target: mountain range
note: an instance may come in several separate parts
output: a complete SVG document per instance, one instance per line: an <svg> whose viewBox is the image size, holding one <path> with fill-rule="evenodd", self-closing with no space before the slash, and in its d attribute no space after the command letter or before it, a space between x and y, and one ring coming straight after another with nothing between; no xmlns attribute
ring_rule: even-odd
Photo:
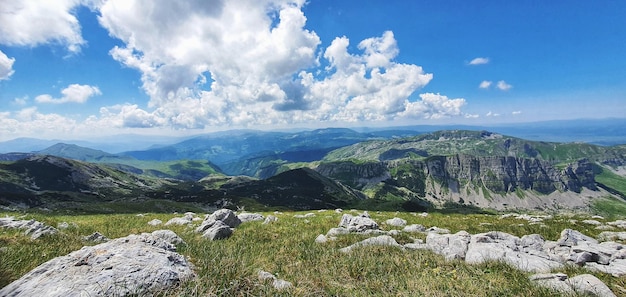
<svg viewBox="0 0 626 297"><path fill-rule="evenodd" d="M423 210L451 205L501 210L520 209L586 209L594 200L611 197L622 201L626 195L626 145L604 146L590 143L533 141L484 130L446 130L424 133L415 130L397 128L386 130L366 129L360 132L350 129L331 128L310 131L278 132L243 130L224 132L187 138L172 144L116 153L67 143L56 143L42 150L0 154L0 205L7 207L29 207L84 210L95 203L139 204L157 200L206 206L303 209L349 207L383 209Z"/></svg>

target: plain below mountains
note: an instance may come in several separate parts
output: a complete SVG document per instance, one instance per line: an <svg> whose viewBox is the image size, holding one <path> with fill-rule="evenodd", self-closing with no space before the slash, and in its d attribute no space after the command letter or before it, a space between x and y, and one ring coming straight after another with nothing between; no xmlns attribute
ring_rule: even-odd
<svg viewBox="0 0 626 297"><path fill-rule="evenodd" d="M346 129L322 129L297 133L242 131L198 137L167 146L146 150L112 154L71 144L56 144L38 152L0 154L0 204L7 206L61 208L70 205L78 210L91 203L140 203L157 200L189 203L206 206L238 206L301 209L347 207L421 210L451 204L472 207L498 209L585 209L596 199L607 197L623 200L626 190L626 145L602 146L584 143L566 143L531 141L486 131L450 130L421 134L405 130L362 132Z"/></svg>

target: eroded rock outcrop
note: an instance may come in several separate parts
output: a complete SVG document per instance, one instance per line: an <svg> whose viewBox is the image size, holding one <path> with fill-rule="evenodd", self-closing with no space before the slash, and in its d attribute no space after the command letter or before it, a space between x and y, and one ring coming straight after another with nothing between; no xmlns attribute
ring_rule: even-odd
<svg viewBox="0 0 626 297"><path fill-rule="evenodd" d="M37 267L19 279L0 290L0 296L14 297L29 296L127 296L134 295L145 296L172 289L184 282L195 277L192 266L185 257L177 253L173 242L182 243L182 239L171 231L165 230L161 232L131 235L93 246L86 246L65 256L55 258Z"/></svg>
<svg viewBox="0 0 626 297"><path fill-rule="evenodd" d="M5 228L11 228L24 230L24 235L30 235L31 239L36 239L48 235L52 235L58 233L58 230L55 228L44 224L38 221L34 220L18 220L12 217L7 217L3 218L0 218L0 227Z"/></svg>

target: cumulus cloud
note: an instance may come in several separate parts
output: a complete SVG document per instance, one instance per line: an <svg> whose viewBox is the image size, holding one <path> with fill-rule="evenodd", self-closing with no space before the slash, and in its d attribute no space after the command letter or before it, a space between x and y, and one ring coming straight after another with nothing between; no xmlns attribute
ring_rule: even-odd
<svg viewBox="0 0 626 297"><path fill-rule="evenodd" d="M7 0L0 0L0 44L23 46L34 46L51 43L57 43L67 48L70 52L74 53L79 52L81 47L85 42L81 35L81 30L79 22L73 13L74 9L81 4L82 0L57 0L53 1L41 0L23 0L19 1Z"/></svg>
<svg viewBox="0 0 626 297"><path fill-rule="evenodd" d="M491 111L490 111L485 115L488 117L499 117L500 115L499 113L495 113Z"/></svg>
<svg viewBox="0 0 626 297"><path fill-rule="evenodd" d="M418 101L409 100L412 94L430 82L433 76L416 65L399 63L394 60L400 52L393 32L388 31L377 37L366 38L356 45L357 53L350 53L348 37L336 37L326 49L319 49L321 41L317 34L305 27L307 19L302 10L305 0L248 1L244 0L220 1L151 1L104 0L98 8L100 12L99 22L112 36L121 40L124 44L111 49L110 54L117 61L141 73L143 90L150 96L149 111L134 105L121 108L106 108L106 118L114 118L114 111L122 118L118 123L125 126L144 127L166 125L183 128L200 128L208 126L236 125L241 126L330 121L366 121L389 120L401 117L415 117L432 118L459 115L465 99L451 99L423 94Z"/></svg>
<svg viewBox="0 0 626 297"><path fill-rule="evenodd" d="M475 58L468 63L470 65L479 65L488 64L489 62L489 58L482 57L478 57L476 58Z"/></svg>
<svg viewBox="0 0 626 297"><path fill-rule="evenodd" d="M84 103L90 98L94 96L102 94L98 87L94 86L87 85L71 84L66 88L61 91L62 97L60 98L53 98L50 94L45 94L35 97L35 101L39 103L51 103L55 104L68 103Z"/></svg>
<svg viewBox="0 0 626 297"><path fill-rule="evenodd" d="M15 61L15 59L13 58L9 58L6 54L1 51L0 52L0 80L7 80L14 72L13 68L12 67Z"/></svg>
<svg viewBox="0 0 626 297"><path fill-rule="evenodd" d="M513 110L512 115L517 115L522 114L522 111L514 111Z"/></svg>
<svg viewBox="0 0 626 297"><path fill-rule="evenodd" d="M507 91L511 89L513 86L507 83L503 80L499 80L496 86L496 87L501 90L503 91Z"/></svg>
<svg viewBox="0 0 626 297"><path fill-rule="evenodd" d="M489 89L492 84L492 81L489 81L485 80L483 81L479 84L479 88L484 89Z"/></svg>
<svg viewBox="0 0 626 297"><path fill-rule="evenodd" d="M39 112L36 107L28 107L13 113L9 112L0 112L0 134L4 136L17 135L29 135L33 136L45 134L48 132L53 132L59 135L66 135L74 130L77 126L77 122L57 114L44 114Z"/></svg>

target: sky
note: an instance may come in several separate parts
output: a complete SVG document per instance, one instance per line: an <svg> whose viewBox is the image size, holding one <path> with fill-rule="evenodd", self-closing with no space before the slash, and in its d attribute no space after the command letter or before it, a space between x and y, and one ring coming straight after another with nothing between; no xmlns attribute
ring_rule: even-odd
<svg viewBox="0 0 626 297"><path fill-rule="evenodd" d="M0 0L0 141L22 137L77 139L128 133L178 135L241 128L264 129L462 124L481 125L568 119L626 117L626 1L538 0L514 1L485 0L465 1L396 0L378 1L337 0L188 0Z"/></svg>

